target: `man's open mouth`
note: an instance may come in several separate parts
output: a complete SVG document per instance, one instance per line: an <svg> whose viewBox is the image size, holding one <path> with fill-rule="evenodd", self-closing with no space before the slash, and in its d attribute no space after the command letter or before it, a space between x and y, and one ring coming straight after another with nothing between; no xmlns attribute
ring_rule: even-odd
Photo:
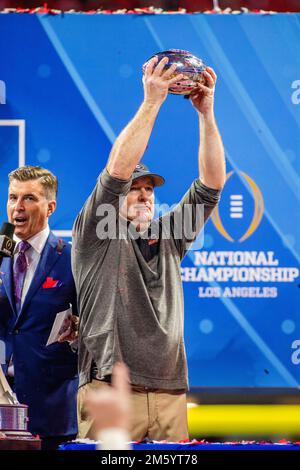
<svg viewBox="0 0 300 470"><path fill-rule="evenodd" d="M24 217L16 217L14 220L14 224L17 226L21 226L25 225L28 219Z"/></svg>

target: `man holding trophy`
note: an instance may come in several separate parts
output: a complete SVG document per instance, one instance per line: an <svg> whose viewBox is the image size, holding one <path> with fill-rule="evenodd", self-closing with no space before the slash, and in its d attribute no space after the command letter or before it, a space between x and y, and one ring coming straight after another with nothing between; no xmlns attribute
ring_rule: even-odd
<svg viewBox="0 0 300 470"><path fill-rule="evenodd" d="M92 420L84 408L84 401L88 391L109 387L113 365L119 361L125 362L129 369L131 386L132 415L129 432L132 440L150 439L157 440L178 441L188 438L186 401L186 391L188 387L187 368L183 335L183 298L180 271L180 262L219 200L220 192L225 182L224 150L214 116L214 95L216 76L211 68L203 66L197 80L193 74L188 77L181 71L178 60L172 61L172 50L150 59L144 67L144 99L136 114L115 141L107 164L75 222L72 252L72 267L77 290L80 319L79 338L79 366L80 380L78 398L79 437L95 437ZM164 178L150 170L140 162L148 143L157 115L169 92L180 94L190 94L190 100L197 113L200 131L199 174L175 209L154 221L154 187L164 184ZM186 207L190 207L190 220L193 236L178 235L176 231ZM116 218L117 233L103 233L107 213L112 207ZM121 227L134 228L135 236L120 236ZM163 158L169 158L162 143ZM198 217L203 210L203 217Z"/></svg>

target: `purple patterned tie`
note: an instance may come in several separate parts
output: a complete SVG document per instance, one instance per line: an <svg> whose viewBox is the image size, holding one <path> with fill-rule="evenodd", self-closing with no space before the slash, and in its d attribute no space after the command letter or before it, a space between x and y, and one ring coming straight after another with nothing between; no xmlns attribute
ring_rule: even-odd
<svg viewBox="0 0 300 470"><path fill-rule="evenodd" d="M27 241L21 241L18 245L18 255L14 264L13 272L14 282L14 289L16 308L18 313L19 313L21 306L22 294L23 286L27 270L27 262L26 258L25 253L31 246Z"/></svg>

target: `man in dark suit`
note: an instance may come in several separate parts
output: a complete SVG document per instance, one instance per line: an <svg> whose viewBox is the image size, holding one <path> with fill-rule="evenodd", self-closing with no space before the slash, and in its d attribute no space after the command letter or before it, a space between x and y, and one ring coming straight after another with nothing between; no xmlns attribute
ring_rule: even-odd
<svg viewBox="0 0 300 470"><path fill-rule="evenodd" d="M15 227L15 236L17 243L13 259L6 258L3 262L0 271L0 339L5 341L7 354L7 371L14 369L14 388L19 402L29 406L29 429L31 433L40 435L42 439L42 449L54 449L62 442L74 438L77 432L76 397L78 384L77 357L67 342L53 344L47 347L46 344L57 313L67 310L71 304L76 315L76 293L70 263L70 245L55 237L48 227L48 219L56 208L57 178L49 171L39 167L25 166L10 173L7 209L9 220Z"/></svg>

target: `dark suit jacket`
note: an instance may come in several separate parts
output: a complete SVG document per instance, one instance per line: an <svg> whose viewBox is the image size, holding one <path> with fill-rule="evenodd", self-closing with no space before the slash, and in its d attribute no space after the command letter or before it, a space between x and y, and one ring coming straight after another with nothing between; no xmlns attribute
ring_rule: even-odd
<svg viewBox="0 0 300 470"><path fill-rule="evenodd" d="M12 270L13 260L8 258L4 259L0 268L0 339L4 340L6 345L6 358L8 363L12 353L15 371L15 391L19 402L29 406L29 428L30 432L44 437L76 434L77 430L76 403L76 396L78 384L77 359L77 354L72 351L68 343L56 343L46 347L47 340L57 313L67 309L71 303L76 313L76 292L71 269L70 246L50 233L40 259L39 263L20 312L17 317L14 299ZM56 287L50 287L54 283L58 280Z"/></svg>

